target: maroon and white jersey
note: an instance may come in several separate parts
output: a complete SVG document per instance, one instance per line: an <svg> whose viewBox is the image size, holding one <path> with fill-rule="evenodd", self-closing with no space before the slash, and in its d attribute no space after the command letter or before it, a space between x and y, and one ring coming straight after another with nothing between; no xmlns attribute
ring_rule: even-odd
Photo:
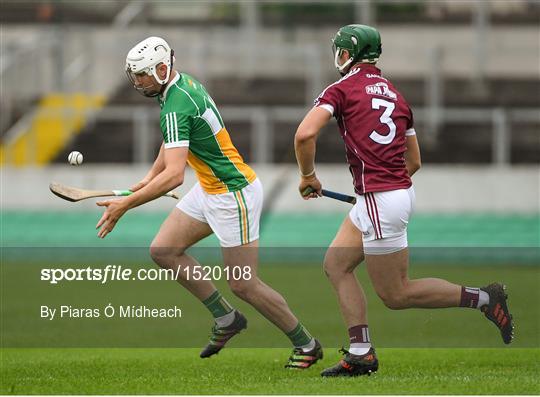
<svg viewBox="0 0 540 397"><path fill-rule="evenodd" d="M341 79L327 87L315 101L315 106L321 107L329 111L337 120L339 129L346 146L346 156L352 176L356 193L378 192L409 188L412 184L405 165L404 153L406 149L406 136L415 135L412 113L409 106L403 97L386 78L381 76L381 71L373 65L364 64L353 68Z"/></svg>

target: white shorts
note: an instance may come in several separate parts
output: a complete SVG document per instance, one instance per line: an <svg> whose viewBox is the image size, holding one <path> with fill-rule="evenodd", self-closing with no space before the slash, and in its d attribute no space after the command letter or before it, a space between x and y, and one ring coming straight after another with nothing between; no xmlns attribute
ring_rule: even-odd
<svg viewBox="0 0 540 397"><path fill-rule="evenodd" d="M238 191L212 195L205 192L197 182L184 197L177 203L177 208L195 219L208 224L219 240L222 247L234 247L250 243L259 239L259 223L263 202L263 191L261 182L257 179L252 183Z"/></svg>
<svg viewBox="0 0 540 397"><path fill-rule="evenodd" d="M364 250L366 254L377 255L392 253L402 250L408 246L407 239L407 225L414 209L415 195L412 185L410 188L390 191L367 193L363 195L357 195L357 202L349 213L349 216L352 222L363 234L363 238Z"/></svg>

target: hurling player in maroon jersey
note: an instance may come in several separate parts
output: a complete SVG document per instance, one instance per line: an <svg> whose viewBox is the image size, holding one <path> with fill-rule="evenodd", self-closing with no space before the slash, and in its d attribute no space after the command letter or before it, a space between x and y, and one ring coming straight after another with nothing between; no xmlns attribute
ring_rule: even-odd
<svg viewBox="0 0 540 397"><path fill-rule="evenodd" d="M481 288L460 286L441 279L429 278L412 280L408 278L408 260L407 225L413 210L415 198L411 177L420 167L420 153L411 110L403 97L375 65L382 51L380 35L376 29L363 25L348 25L339 30L333 40L334 62L342 78L327 87L315 101L315 105L305 117L298 128L295 138L296 155L301 175L299 190L305 200L320 197L322 187L315 171L315 152L318 133L332 117L336 118L340 133L346 148L346 155L358 201L343 222L325 256L324 270L335 290L350 337L350 350L343 350L344 358L334 366L323 371L321 376L352 376L370 374L378 369L378 360L371 344L367 318L367 307L364 292L354 273L354 269L365 260L368 273L377 294L389 309L467 307L481 310L500 330L504 343L510 343L513 337L512 318L507 307L504 286L497 283Z"/></svg>

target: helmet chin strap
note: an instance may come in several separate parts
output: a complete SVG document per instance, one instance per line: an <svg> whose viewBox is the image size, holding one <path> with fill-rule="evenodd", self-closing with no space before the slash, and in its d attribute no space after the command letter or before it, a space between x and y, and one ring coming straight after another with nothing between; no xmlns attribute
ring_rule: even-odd
<svg viewBox="0 0 540 397"><path fill-rule="evenodd" d="M168 84L166 83L164 84L162 84L161 87L159 91L159 95L163 95L164 92Z"/></svg>
<svg viewBox="0 0 540 397"><path fill-rule="evenodd" d="M158 95L162 95L166 88L168 84L170 76L171 76L175 59L174 54L174 50L171 49L170 58L170 65L167 65L167 72L165 77L163 80L158 77L156 67L152 68L152 73L157 82L161 84L161 87L159 91L156 96Z"/></svg>
<svg viewBox="0 0 540 397"><path fill-rule="evenodd" d="M336 69L342 74L346 73L343 71L352 63L353 59L351 58L350 58L341 65L340 66L338 62L341 51L342 50L338 50L335 54L335 58L334 60Z"/></svg>

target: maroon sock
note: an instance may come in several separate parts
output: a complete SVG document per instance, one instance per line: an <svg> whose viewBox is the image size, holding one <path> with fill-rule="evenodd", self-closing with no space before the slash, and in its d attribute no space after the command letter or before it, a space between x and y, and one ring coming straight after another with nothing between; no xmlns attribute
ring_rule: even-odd
<svg viewBox="0 0 540 397"><path fill-rule="evenodd" d="M350 340L350 344L369 343L370 343L370 340L368 326L367 324L365 324L354 326L348 329Z"/></svg>
<svg viewBox="0 0 540 397"><path fill-rule="evenodd" d="M462 286L461 292L461 296L460 307L462 307L477 308L479 299L479 292L480 292L479 288L474 288Z"/></svg>

